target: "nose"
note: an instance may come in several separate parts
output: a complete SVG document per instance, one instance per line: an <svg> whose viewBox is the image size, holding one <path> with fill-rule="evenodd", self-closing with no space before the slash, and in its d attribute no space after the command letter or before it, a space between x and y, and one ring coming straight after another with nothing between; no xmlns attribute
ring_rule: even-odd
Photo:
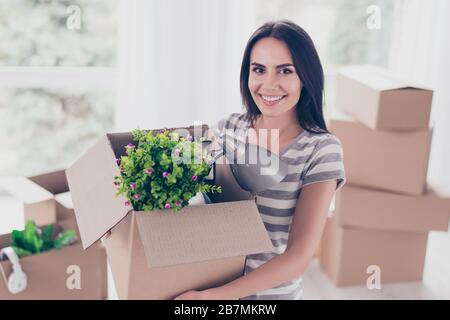
<svg viewBox="0 0 450 320"><path fill-rule="evenodd" d="M266 77L265 77L263 85L263 89L269 91L273 91L278 90L280 86L279 84L279 80L277 76L277 73L268 72Z"/></svg>

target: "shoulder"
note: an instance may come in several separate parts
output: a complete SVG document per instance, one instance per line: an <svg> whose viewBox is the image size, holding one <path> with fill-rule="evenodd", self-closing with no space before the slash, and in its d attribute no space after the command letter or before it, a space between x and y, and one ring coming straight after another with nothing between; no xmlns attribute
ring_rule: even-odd
<svg viewBox="0 0 450 320"><path fill-rule="evenodd" d="M330 133L321 133L319 134L310 134L311 144L312 144L310 157L306 164L303 174L303 186L311 183L329 180L337 180L337 186L336 190L342 187L345 183L345 173L342 144L339 138Z"/></svg>
<svg viewBox="0 0 450 320"><path fill-rule="evenodd" d="M247 125L248 123L249 118L247 113L232 113L222 118L219 122L219 126L220 130L227 129L234 129L241 128Z"/></svg>
<svg viewBox="0 0 450 320"><path fill-rule="evenodd" d="M341 154L343 153L342 143L338 137L331 133L312 133L308 132L306 143L310 146L312 158L316 158L314 156L332 153L336 153Z"/></svg>

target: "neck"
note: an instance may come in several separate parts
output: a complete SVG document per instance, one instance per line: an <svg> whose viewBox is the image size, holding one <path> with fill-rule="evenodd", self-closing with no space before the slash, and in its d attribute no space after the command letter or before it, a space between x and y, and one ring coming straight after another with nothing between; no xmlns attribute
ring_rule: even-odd
<svg viewBox="0 0 450 320"><path fill-rule="evenodd" d="M296 135L302 132L304 130L299 126L295 113L292 115L268 116L261 114L258 117L256 121L255 126L258 130L261 129L267 129L270 133L270 129L279 129L280 136L289 136Z"/></svg>

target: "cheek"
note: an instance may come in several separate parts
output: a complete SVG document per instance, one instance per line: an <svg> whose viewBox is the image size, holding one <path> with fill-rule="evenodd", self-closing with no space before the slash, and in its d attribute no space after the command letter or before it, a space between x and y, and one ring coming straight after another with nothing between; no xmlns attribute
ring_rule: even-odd
<svg viewBox="0 0 450 320"><path fill-rule="evenodd" d="M248 85L249 89L252 94L260 87L260 81L254 77L250 76L248 81Z"/></svg>
<svg viewBox="0 0 450 320"><path fill-rule="evenodd" d="M287 82L284 87L287 92L293 97L299 97L302 87L300 80L292 80L288 82Z"/></svg>

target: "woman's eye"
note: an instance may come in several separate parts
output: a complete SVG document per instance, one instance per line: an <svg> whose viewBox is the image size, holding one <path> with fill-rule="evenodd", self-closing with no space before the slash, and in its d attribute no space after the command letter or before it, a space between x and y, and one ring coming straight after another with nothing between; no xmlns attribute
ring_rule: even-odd
<svg viewBox="0 0 450 320"><path fill-rule="evenodd" d="M254 69L253 67L253 71L257 73L262 73L264 70L258 67L255 67Z"/></svg>
<svg viewBox="0 0 450 320"><path fill-rule="evenodd" d="M281 72L283 74L289 74L293 73L293 71L289 69L282 69Z"/></svg>

